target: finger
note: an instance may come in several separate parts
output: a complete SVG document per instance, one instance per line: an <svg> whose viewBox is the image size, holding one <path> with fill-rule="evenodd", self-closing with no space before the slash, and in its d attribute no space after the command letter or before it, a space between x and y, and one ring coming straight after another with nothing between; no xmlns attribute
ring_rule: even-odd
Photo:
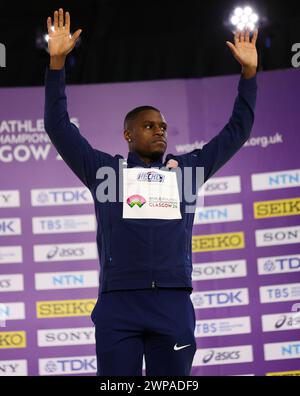
<svg viewBox="0 0 300 396"><path fill-rule="evenodd" d="M258 29L255 29L253 33L253 36L251 42L252 43L255 45L257 40L258 34Z"/></svg>
<svg viewBox="0 0 300 396"><path fill-rule="evenodd" d="M74 43L75 44L79 37L82 31L83 30L79 29L72 35L72 39Z"/></svg>
<svg viewBox="0 0 300 396"><path fill-rule="evenodd" d="M250 40L250 30L251 29L247 28L245 34L245 42L248 42L249 44Z"/></svg>
<svg viewBox="0 0 300 396"><path fill-rule="evenodd" d="M66 12L65 15L65 25L67 30L70 30L70 16L69 12Z"/></svg>
<svg viewBox="0 0 300 396"><path fill-rule="evenodd" d="M236 46L240 41L240 31L238 30L236 30L234 38L235 44Z"/></svg>
<svg viewBox="0 0 300 396"><path fill-rule="evenodd" d="M48 17L47 20L47 26L48 34L50 34L52 29L52 22L51 17Z"/></svg>
<svg viewBox="0 0 300 396"><path fill-rule="evenodd" d="M245 32L244 28L241 32L240 37L240 42L243 43L244 43L245 39Z"/></svg>
<svg viewBox="0 0 300 396"><path fill-rule="evenodd" d="M59 28L62 28L64 25L64 21L63 10L61 7L59 10Z"/></svg>
<svg viewBox="0 0 300 396"><path fill-rule="evenodd" d="M229 48L234 56L237 56L237 52L235 47L231 42L227 41L226 42L226 43Z"/></svg>
<svg viewBox="0 0 300 396"><path fill-rule="evenodd" d="M55 11L54 14L54 28L57 29L58 27L58 11Z"/></svg>

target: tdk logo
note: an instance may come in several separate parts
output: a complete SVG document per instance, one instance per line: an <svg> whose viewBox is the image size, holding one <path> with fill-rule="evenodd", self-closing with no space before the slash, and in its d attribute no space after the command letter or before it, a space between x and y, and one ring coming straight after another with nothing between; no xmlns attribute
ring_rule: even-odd
<svg viewBox="0 0 300 396"><path fill-rule="evenodd" d="M32 206L49 206L70 205L85 204L89 204L93 203L93 198L90 192L87 188L83 187L66 187L64 188L42 189L35 189L31 190L31 200Z"/></svg>
<svg viewBox="0 0 300 396"><path fill-rule="evenodd" d="M164 182L165 176L153 171L148 171L150 172L143 172L139 173L137 177L137 181L141 181L156 182L162 183Z"/></svg>
<svg viewBox="0 0 300 396"><path fill-rule="evenodd" d="M0 230L3 234L14 233L15 231L15 227L14 229L15 222L12 220L8 220L10 221L4 221L0 222Z"/></svg>
<svg viewBox="0 0 300 396"><path fill-rule="evenodd" d="M45 203L49 201L51 202L58 203L67 203L76 202L74 203L83 202L89 202L88 191L84 189L80 191L64 190L66 191L48 191L48 193L44 192L40 192L40 194L36 198L39 203Z"/></svg>
<svg viewBox="0 0 300 396"><path fill-rule="evenodd" d="M4 236L7 235L20 235L21 233L21 223L19 218L9 218L3 219L4 218L0 219L0 235Z"/></svg>
<svg viewBox="0 0 300 396"><path fill-rule="evenodd" d="M201 293L196 292L192 298L193 302L195 308L210 308L228 306L243 305L247 305L249 302L248 289L239 289L227 290L215 291L199 292Z"/></svg>
<svg viewBox="0 0 300 396"><path fill-rule="evenodd" d="M258 258L258 271L259 275L264 275L284 273L295 272L300 272L300 254L289 255L272 257Z"/></svg>
<svg viewBox="0 0 300 396"><path fill-rule="evenodd" d="M217 304L218 305L222 305L230 303L242 303L241 295L241 291L237 291L239 292L219 293L215 293L205 294L205 296L208 300L208 304L211 305Z"/></svg>
<svg viewBox="0 0 300 396"><path fill-rule="evenodd" d="M293 258L287 259L278 259L274 261L269 260L265 262L264 268L266 272L273 272L277 269L281 271L292 270L294 270L300 268L300 260L297 256Z"/></svg>
<svg viewBox="0 0 300 396"><path fill-rule="evenodd" d="M97 369L96 364L96 358L92 357L77 357L75 358L61 358L49 360L47 359L40 359L40 375L49 375L68 374L84 372L87 373L96 372Z"/></svg>

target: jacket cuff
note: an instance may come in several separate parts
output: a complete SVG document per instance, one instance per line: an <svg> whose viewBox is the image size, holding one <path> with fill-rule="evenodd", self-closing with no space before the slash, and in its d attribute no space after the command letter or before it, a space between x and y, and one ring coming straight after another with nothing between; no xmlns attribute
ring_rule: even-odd
<svg viewBox="0 0 300 396"><path fill-rule="evenodd" d="M52 70L47 67L45 73L45 81L48 82L52 81L57 82L64 82L65 80L65 68L63 68L59 70Z"/></svg>
<svg viewBox="0 0 300 396"><path fill-rule="evenodd" d="M241 76L239 81L239 85L238 89L247 90L256 90L257 88L257 73L256 75L248 79L244 78Z"/></svg>

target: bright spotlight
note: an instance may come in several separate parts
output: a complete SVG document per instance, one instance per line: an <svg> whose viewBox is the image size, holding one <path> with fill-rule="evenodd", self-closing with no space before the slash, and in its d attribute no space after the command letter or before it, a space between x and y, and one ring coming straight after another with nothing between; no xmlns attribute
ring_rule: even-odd
<svg viewBox="0 0 300 396"><path fill-rule="evenodd" d="M239 7L234 10L234 15L238 16L239 18L243 13L243 12L242 8Z"/></svg>
<svg viewBox="0 0 300 396"><path fill-rule="evenodd" d="M231 22L235 27L239 22L239 17L237 15L233 15L231 18Z"/></svg>
<svg viewBox="0 0 300 396"><path fill-rule="evenodd" d="M248 6L243 7L245 8L238 7L234 10L230 17L230 21L231 25L233 25L236 30L236 28L239 30L243 30L247 28L251 30L252 32L256 27L257 23L259 19L258 14L254 12L252 8Z"/></svg>
<svg viewBox="0 0 300 396"><path fill-rule="evenodd" d="M244 14L248 16L252 14L253 12L252 8L247 6L247 7L244 8Z"/></svg>
<svg viewBox="0 0 300 396"><path fill-rule="evenodd" d="M257 14L253 13L249 18L251 22L255 24L257 21L258 23L258 19L259 19Z"/></svg>

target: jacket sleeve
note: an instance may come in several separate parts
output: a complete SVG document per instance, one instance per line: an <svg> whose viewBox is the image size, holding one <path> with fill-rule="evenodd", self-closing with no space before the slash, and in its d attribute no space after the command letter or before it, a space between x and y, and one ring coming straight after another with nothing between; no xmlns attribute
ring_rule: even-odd
<svg viewBox="0 0 300 396"><path fill-rule="evenodd" d="M249 79L240 78L238 89L238 94L235 100L232 114L229 121L221 131L201 149L197 149L189 153L193 166L204 167L204 183L221 168L226 162L230 160L233 156L245 143L249 139L254 120L254 114L256 102L257 87L256 76Z"/></svg>
<svg viewBox="0 0 300 396"><path fill-rule="evenodd" d="M79 129L70 121L67 109L67 98L65 92L65 69L59 70L51 70L47 68L45 78L45 94L44 123L45 129L52 143L65 162L85 185L90 189L96 178L96 173L98 168L105 165L111 157L110 155L93 148L85 138L80 133Z"/></svg>

